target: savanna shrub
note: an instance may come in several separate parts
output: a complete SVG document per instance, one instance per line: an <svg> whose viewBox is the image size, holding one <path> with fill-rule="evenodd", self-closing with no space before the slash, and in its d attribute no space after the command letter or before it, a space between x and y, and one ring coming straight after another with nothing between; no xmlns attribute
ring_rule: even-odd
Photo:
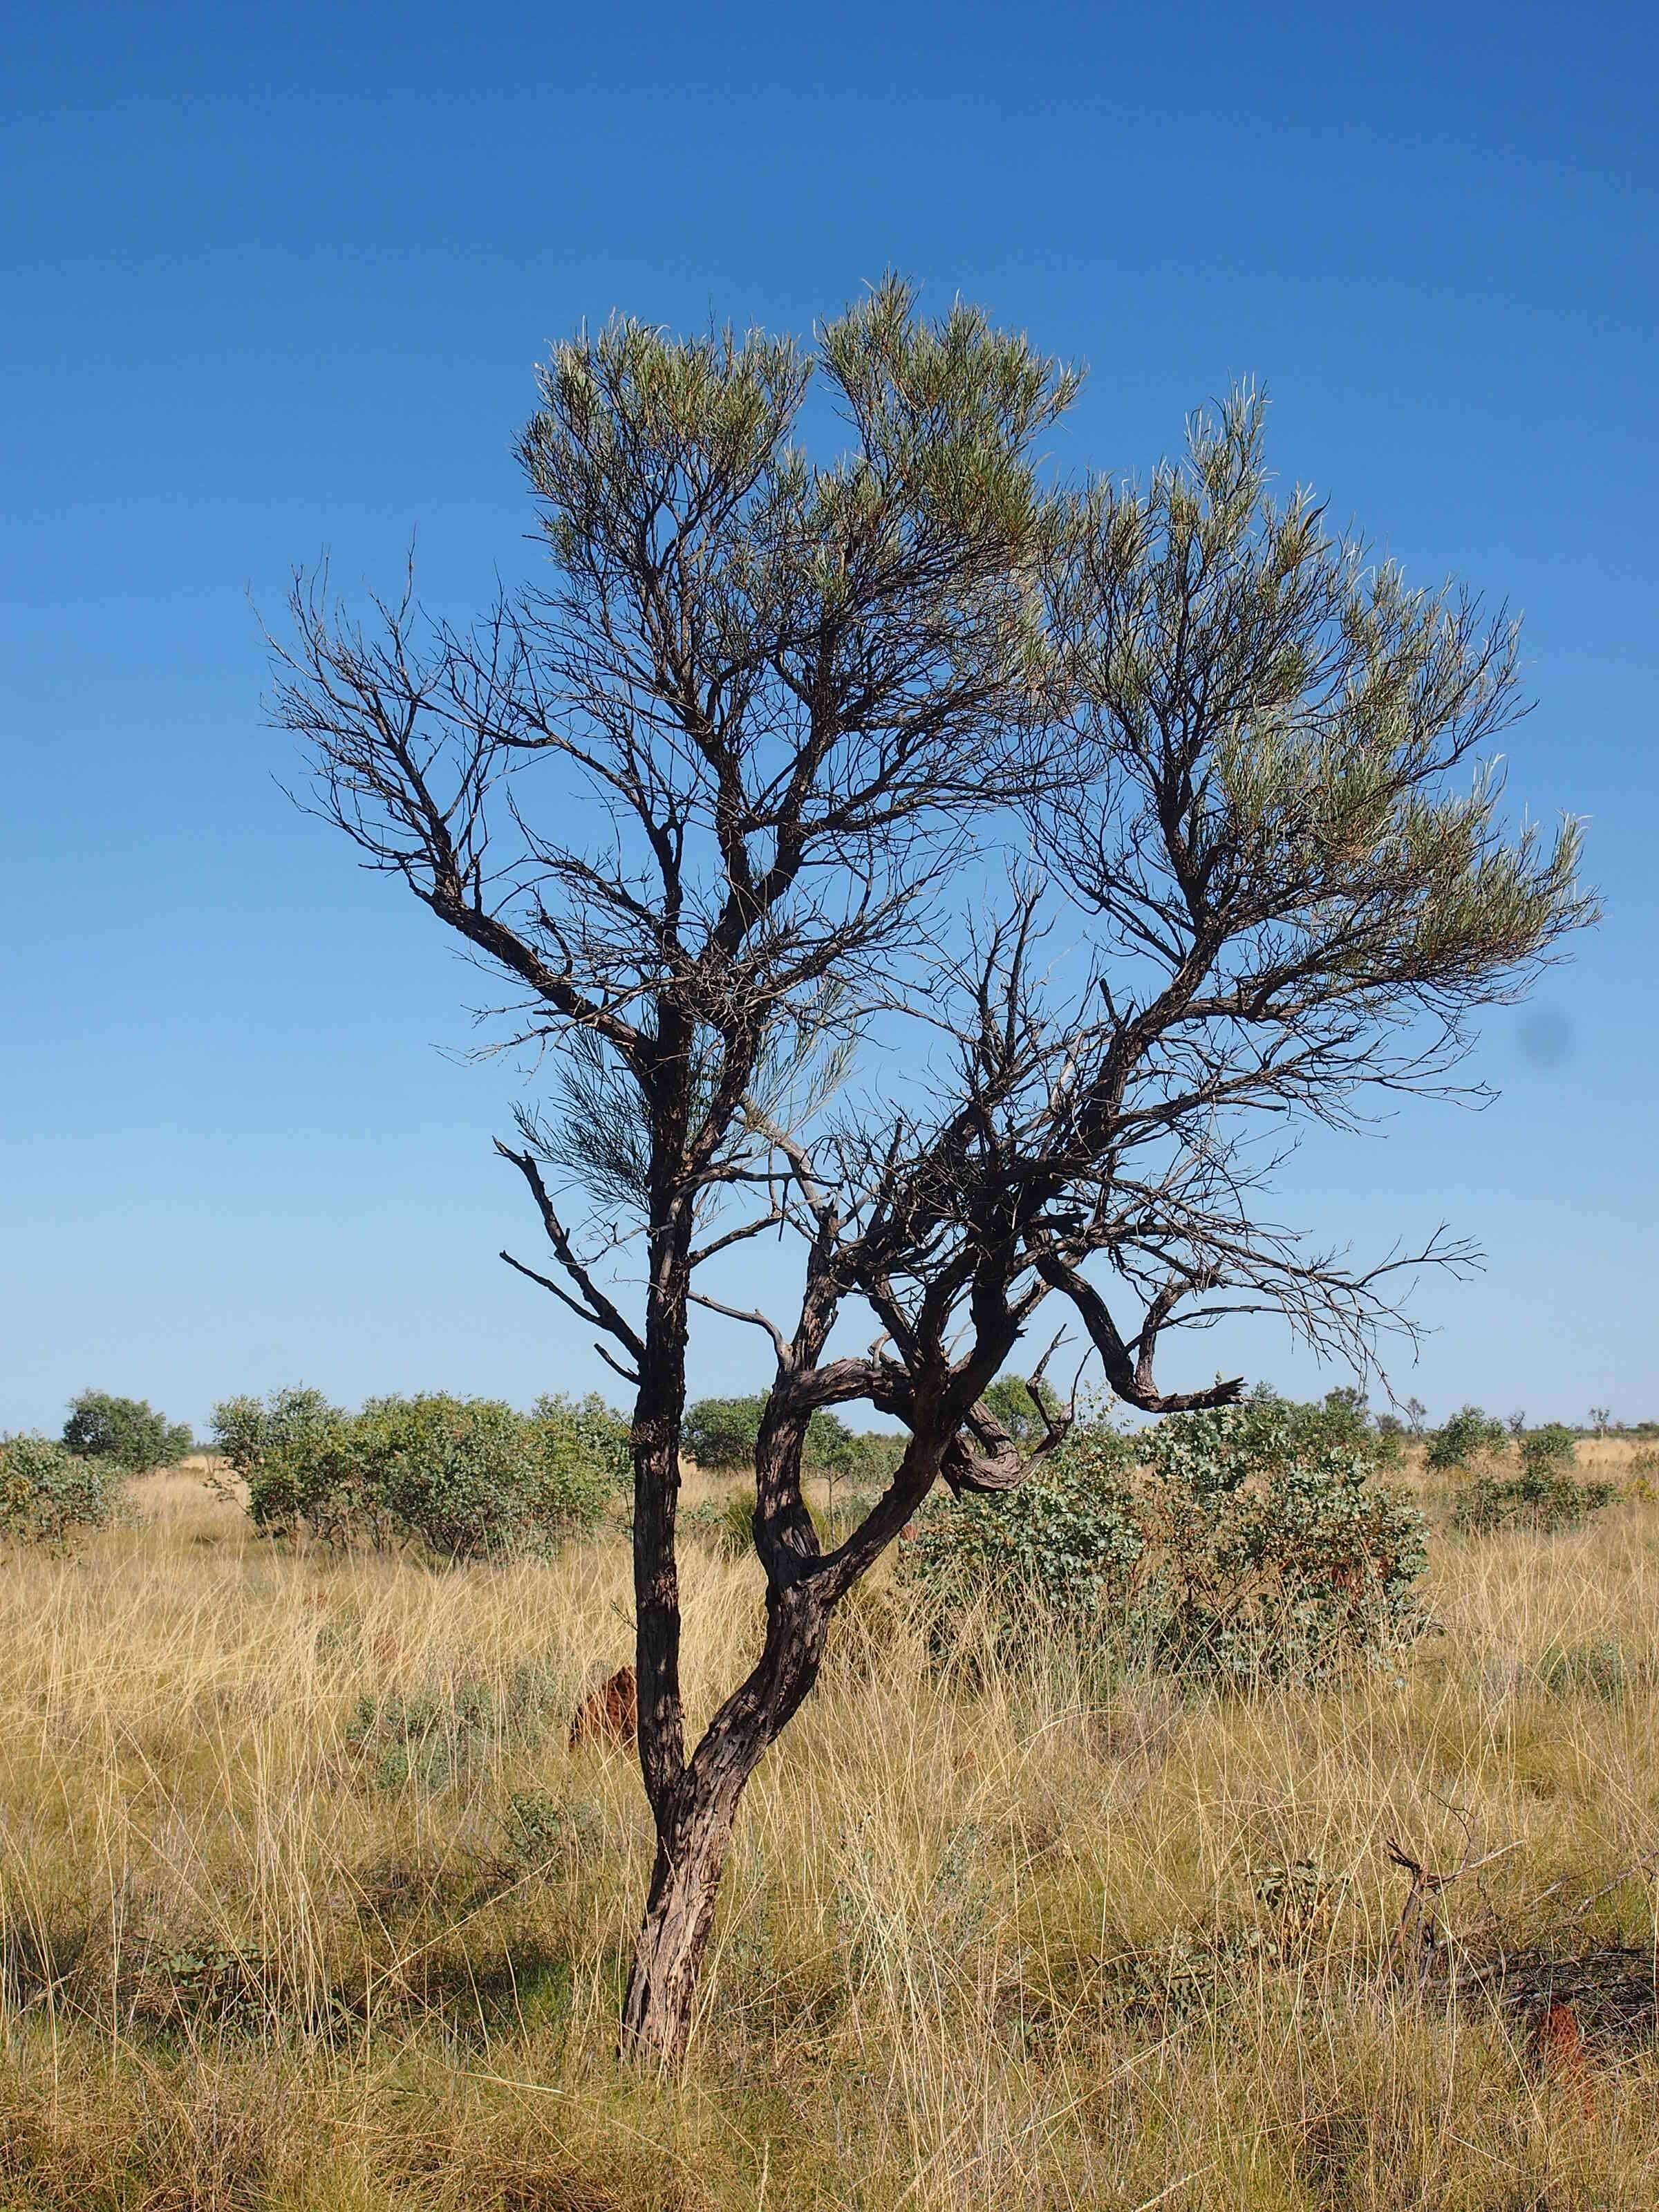
<svg viewBox="0 0 1659 2212"><path fill-rule="evenodd" d="M79 1457L59 1442L40 1436L21 1434L0 1437L0 1538L64 1547L80 1531L107 1526L120 1510L125 1471L110 1459Z"/></svg>
<svg viewBox="0 0 1659 2212"><path fill-rule="evenodd" d="M1504 1480L1486 1470L1462 1486L1453 1504L1453 1523L1468 1533L1487 1534L1507 1528L1522 1528L1539 1534L1570 1533L1613 1501L1618 1493L1614 1483L1579 1480L1554 1462L1538 1467L1523 1466L1519 1475Z"/></svg>
<svg viewBox="0 0 1659 2212"><path fill-rule="evenodd" d="M1460 1409L1431 1435L1426 1453L1426 1466L1439 1472L1465 1468L1485 1455L1504 1451L1508 1440L1504 1423L1470 1404Z"/></svg>
<svg viewBox="0 0 1659 2212"><path fill-rule="evenodd" d="M684 1449L701 1466L717 1470L753 1467L763 1401L758 1395L700 1400L687 1407L681 1430Z"/></svg>
<svg viewBox="0 0 1659 2212"><path fill-rule="evenodd" d="M765 1399L758 1394L750 1396L700 1400L688 1407L682 1430L683 1449L702 1468L714 1471L753 1472ZM802 1463L806 1474L872 1486L884 1481L899 1462L904 1440L896 1435L853 1431L835 1414L821 1408L810 1416Z"/></svg>
<svg viewBox="0 0 1659 2212"><path fill-rule="evenodd" d="M1523 1473L1536 1477L1546 1476L1576 1463L1576 1440L1573 1431L1563 1424L1554 1423L1522 1432L1518 1440L1520 1459Z"/></svg>
<svg viewBox="0 0 1659 2212"><path fill-rule="evenodd" d="M1013 1634L1023 1614L1048 1612L1091 1630L1127 1618L1138 1592L1146 1536L1132 1481L1138 1441L1100 1424L1076 1431L1061 1450L1013 1491L994 1494L969 1493L955 1503L936 1496L922 1511L902 1556L903 1573L945 1616L982 1601Z"/></svg>
<svg viewBox="0 0 1659 2212"><path fill-rule="evenodd" d="M1469 1533L1489 1533L1506 1528L1520 1528L1542 1534L1571 1531L1613 1501L1618 1492L1615 1484L1578 1480L1568 1471L1577 1461L1574 1431L1560 1423L1521 1431L1517 1438L1520 1473L1504 1480L1489 1468L1482 1468L1458 1495L1452 1508L1455 1524Z"/></svg>
<svg viewBox="0 0 1659 2212"><path fill-rule="evenodd" d="M352 1417L313 1389L294 1387L276 1391L263 1401L250 1395L234 1396L213 1407L212 1427L216 1449L246 1486L248 1510L257 1526L275 1535L303 1528L326 1540L362 1540L368 1501L356 1498L349 1488L345 1460L346 1436Z"/></svg>
<svg viewBox="0 0 1659 2212"><path fill-rule="evenodd" d="M757 1497L753 1487L730 1491L724 1498L707 1500L686 1510L680 1518L687 1533L706 1539L724 1558L735 1559L746 1555L752 1547Z"/></svg>
<svg viewBox="0 0 1659 2212"><path fill-rule="evenodd" d="M544 1394L535 1401L532 1417L542 1436L550 1466L560 1470L562 1477L577 1484L602 1483L606 1490L620 1494L631 1490L633 1472L631 1424L594 1392L577 1400L561 1394Z"/></svg>
<svg viewBox="0 0 1659 2212"><path fill-rule="evenodd" d="M72 1400L63 1431L63 1445L80 1458L106 1462L126 1474L142 1474L175 1464L194 1448L191 1428L186 1425L172 1423L145 1402L88 1389Z"/></svg>
<svg viewBox="0 0 1659 2212"><path fill-rule="evenodd" d="M545 1400L527 1417L499 1401L430 1394L372 1399L355 1416L331 1406L316 1391L277 1392L267 1402L235 1399L216 1409L215 1429L221 1449L247 1481L250 1511L258 1525L275 1534L305 1532L337 1544L416 1543L452 1561L547 1550L598 1521L617 1484L617 1451L591 1407Z"/></svg>
<svg viewBox="0 0 1659 2212"><path fill-rule="evenodd" d="M975 1600L986 1606L1014 1644L1040 1620L1057 1616L1085 1638L1171 1672L1243 1681L1319 1679L1358 1659L1397 1646L1422 1626L1414 1588L1425 1564L1422 1517L1405 1498L1376 1484L1376 1443L1357 1449L1346 1408L1301 1407L1263 1393L1243 1407L1169 1417L1140 1437L1094 1425L1077 1434L1024 1486L1005 1495L929 1507L904 1558L904 1571L946 1619Z"/></svg>

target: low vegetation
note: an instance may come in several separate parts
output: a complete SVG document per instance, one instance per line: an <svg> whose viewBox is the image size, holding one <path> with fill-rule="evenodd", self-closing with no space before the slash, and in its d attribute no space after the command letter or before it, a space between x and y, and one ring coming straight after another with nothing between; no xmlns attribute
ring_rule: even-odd
<svg viewBox="0 0 1659 2212"><path fill-rule="evenodd" d="M1355 1665L1392 1660L1424 1626L1415 1588L1425 1567L1422 1516L1409 1501L1376 1479L1390 1452L1346 1393L1319 1407L1299 1406L1262 1393L1247 1405L1172 1415L1144 1436L1087 1425L1019 1488L1002 1495L930 1503L905 1560L906 1577L933 1601L936 1639L963 1614L988 1611L1002 1643L1018 1647L1047 1633L1050 1614L1092 1655L1104 1681L1132 1667L1246 1684L1317 1680Z"/></svg>
<svg viewBox="0 0 1659 2212"><path fill-rule="evenodd" d="M921 1561L945 1539L931 1517L841 1616L818 1697L757 1776L744 1808L684 2076L670 2082L617 2059L616 2008L654 1839L628 1753L566 1747L572 1711L630 1651L623 1508L545 1547L444 1566L424 1540L373 1547L265 1534L222 1468L140 1479L122 1525L79 1527L74 1548L15 1548L0 1577L1 2204L48 2212L743 2212L1173 2206L1183 2212L1593 2212L1659 2202L1653 1960L1659 1790L1659 1505L1628 1477L1634 1442L1579 1444L1584 1474L1620 1495L1577 1528L1454 1526L1466 1477L1382 1456L1344 1410L1264 1401L1163 1425L1155 1457L1100 1429L1054 1461L1098 1531L1109 1497L1140 1561L1170 1538L1148 1501L1171 1493L1202 1521L1284 1485L1267 1444L1429 1538L1417 1612L1339 1667L1176 1666L1156 1638L1102 1662L1103 1607L1058 1495L945 1507L981 1581L942 1644ZM690 1474L684 1569L689 1698L705 1711L761 1634L761 1575L696 1519L731 1494L725 1476ZM1009 1636L988 1515L1027 1514L1016 1551L1064 1596Z"/></svg>
<svg viewBox="0 0 1659 2212"><path fill-rule="evenodd" d="M628 1429L600 1401L544 1397L527 1417L498 1401L428 1394L370 1399L355 1415L331 1405L314 1389L289 1389L263 1401L239 1396L215 1407L214 1434L219 1450L244 1486L252 1521L271 1536L301 1534L339 1547L414 1545L449 1561L547 1551L595 1524L627 1477Z"/></svg>
<svg viewBox="0 0 1659 2212"><path fill-rule="evenodd" d="M40 1436L19 1435L0 1439L0 1539L62 1547L88 1530L106 1527L119 1513L125 1479L121 1469L105 1460L82 1458L61 1443Z"/></svg>

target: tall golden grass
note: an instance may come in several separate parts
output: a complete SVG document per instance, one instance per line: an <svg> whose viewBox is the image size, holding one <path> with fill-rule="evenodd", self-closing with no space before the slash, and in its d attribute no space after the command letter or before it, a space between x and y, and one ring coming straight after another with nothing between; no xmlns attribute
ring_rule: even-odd
<svg viewBox="0 0 1659 2212"><path fill-rule="evenodd" d="M850 1607L823 1684L746 1800L688 2071L672 2084L638 2075L615 2056L618 1991L648 1862L649 1826L629 1758L564 1747L570 1709L629 1650L627 1554L617 1538L543 1564L462 1570L274 1550L191 1471L142 1484L137 1519L64 1559L18 1552L0 1564L0 1940L5 1978L0 2206L664 2212L669 2208L1253 2208L1349 2207L1553 2212L1659 2206L1659 2084L1650 2005L1608 2025L1587 2010L1584 2079L1534 2063L1529 2014L1477 1971L1493 1961L1607 1950L1655 1958L1659 1838L1659 1506L1637 1495L1571 1537L1436 1540L1430 1596L1439 1630L1398 1665L1323 1692L1189 1696L1152 1678L1105 1682L1057 1637L1013 1667L981 1648L933 1668L901 1593L879 1583ZM757 1571L694 1548L686 1569L688 1675L702 1711L738 1673L758 1632ZM1389 1841L1433 1872L1484 1860L1430 1901L1444 1942L1425 1954Z"/></svg>

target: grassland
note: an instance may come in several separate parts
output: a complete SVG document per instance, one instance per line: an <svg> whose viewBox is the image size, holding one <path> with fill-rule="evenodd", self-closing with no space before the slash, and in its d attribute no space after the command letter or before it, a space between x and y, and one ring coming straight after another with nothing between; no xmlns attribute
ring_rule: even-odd
<svg viewBox="0 0 1659 2212"><path fill-rule="evenodd" d="M1432 1635L1400 1667L1320 1694L1186 1698L1150 1678L1103 1686L1059 1644L1024 1666L929 1669L917 1626L890 1586L864 1592L844 1623L824 1684L749 1795L689 2070L678 2084L641 2078L617 2061L613 2021L649 1843L639 1782L626 1755L565 1748L572 1705L628 1652L626 1553L618 1538L542 1565L459 1571L273 1551L191 1472L139 1485L138 1520L64 1559L19 1553L0 1562L1 2206L304 2212L702 2212L702 2208L1127 2208L1553 2212L1659 2206L1659 2073L1653 2014L1659 1802L1659 1503L1635 1493L1576 1535L1435 1540ZM704 1711L739 1669L758 1620L755 1569L706 1551L687 1562L690 1680ZM1412 1888L1389 1842L1446 1881L1401 1921ZM1540 2053L1538 2021L1565 1991L1571 2020ZM1583 1450L1586 1472L1619 1471L1613 1444Z"/></svg>

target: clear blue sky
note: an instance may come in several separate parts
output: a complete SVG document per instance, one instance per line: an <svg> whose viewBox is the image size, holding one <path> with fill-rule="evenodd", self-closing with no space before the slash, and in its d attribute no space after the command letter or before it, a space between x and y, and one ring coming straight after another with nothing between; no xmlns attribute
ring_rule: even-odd
<svg viewBox="0 0 1659 2212"><path fill-rule="evenodd" d="M0 891L5 1051L0 1094L0 1426L58 1423L66 1395L88 1382L145 1395L199 1424L216 1396L303 1378L345 1397L419 1384L529 1395L606 1380L580 1332L493 1256L532 1243L514 1182L489 1152L511 1103L507 1073L456 1064L477 983L428 921L279 795L289 744L262 724L263 653L247 598L274 607L288 567L330 546L342 582L391 579L413 528L428 598L462 613L522 560L527 519L508 451L548 339L614 307L680 326L719 315L803 328L893 264L942 303L959 289L1091 370L1066 457L1112 469L1142 466L1179 440L1183 414L1245 374L1269 386L1278 466L1318 484L1425 581L1456 571L1525 611L1535 714L1510 737L1511 792L1539 814L1583 811L1607 921L1525 1013L1491 1020L1479 1063L1504 1094L1486 1115L1413 1108L1380 1141L1320 1145L1298 1174L1297 1211L1364 1249L1449 1221L1490 1252L1486 1277L1420 1301L1441 1331L1398 1381L1439 1411L1466 1396L1534 1415L1656 1414L1656 31L1639 8L922 5L660 7L33 3L9 15L3 120L4 441L0 689L9 847ZM1227 1356L1298 1389L1322 1379L1270 1333L1191 1347L1198 1380ZM702 1388L738 1388L760 1372L750 1340L714 1331L699 1346Z"/></svg>

